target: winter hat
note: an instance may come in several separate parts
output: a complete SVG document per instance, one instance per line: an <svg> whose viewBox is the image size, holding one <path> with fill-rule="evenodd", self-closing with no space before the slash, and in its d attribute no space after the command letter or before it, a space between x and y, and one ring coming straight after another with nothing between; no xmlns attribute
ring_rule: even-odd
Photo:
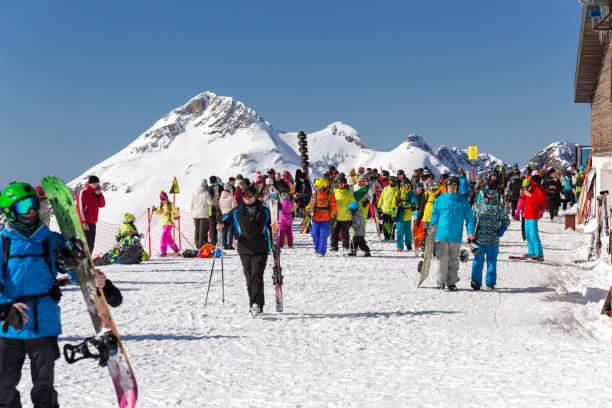
<svg viewBox="0 0 612 408"><path fill-rule="evenodd" d="M522 187L525 188L526 188L530 187L531 183L532 182L528 179L524 179L522 183Z"/></svg>
<svg viewBox="0 0 612 408"><path fill-rule="evenodd" d="M398 169L397 175L405 175L405 174L404 170L400 169L399 171Z"/></svg>
<svg viewBox="0 0 612 408"><path fill-rule="evenodd" d="M327 188L328 185L327 180L323 178L319 178L315 183L315 187L319 188L324 187L322 188Z"/></svg>
<svg viewBox="0 0 612 408"><path fill-rule="evenodd" d="M537 176L539 175L539 171L538 170L534 170L531 174L533 176Z"/></svg>
<svg viewBox="0 0 612 408"><path fill-rule="evenodd" d="M270 174L274 174L276 173L274 169L272 168L270 168L267 173Z"/></svg>
<svg viewBox="0 0 612 408"><path fill-rule="evenodd" d="M358 169L358 173L365 173L365 171L364 167L359 167Z"/></svg>
<svg viewBox="0 0 612 408"><path fill-rule="evenodd" d="M349 170L349 174L352 176L354 176L356 173L354 168L352 168Z"/></svg>
<svg viewBox="0 0 612 408"><path fill-rule="evenodd" d="M210 184L214 184L217 183L217 177L213 175L209 177L209 182Z"/></svg>
<svg viewBox="0 0 612 408"><path fill-rule="evenodd" d="M389 172L387 170L383 170L382 172L382 176L385 177L389 177Z"/></svg>
<svg viewBox="0 0 612 408"><path fill-rule="evenodd" d="M416 184L416 188L418 189L419 188L423 189L424 187L423 183L419 182Z"/></svg>
<svg viewBox="0 0 612 408"><path fill-rule="evenodd" d="M160 201L169 201L169 199L167 193L165 191L161 190L160 193Z"/></svg>
<svg viewBox="0 0 612 408"><path fill-rule="evenodd" d="M358 203L354 201L352 202L348 205L348 209L352 211L357 210L359 207Z"/></svg>
<svg viewBox="0 0 612 408"><path fill-rule="evenodd" d="M256 190L254 186L253 185L249 185L243 190L243 194L251 194L255 195L256 194Z"/></svg>
<svg viewBox="0 0 612 408"><path fill-rule="evenodd" d="M34 188L36 191L39 197L45 197L45 194L43 189L42 186L35 186Z"/></svg>
<svg viewBox="0 0 612 408"><path fill-rule="evenodd" d="M133 214L129 213L125 213L124 216L124 222L133 222L135 220L135 216Z"/></svg>
<svg viewBox="0 0 612 408"><path fill-rule="evenodd" d="M451 185L455 184L455 185L459 186L460 184L459 178L455 176L452 176L448 177L448 184Z"/></svg>
<svg viewBox="0 0 612 408"><path fill-rule="evenodd" d="M88 179L88 184L90 184L99 183L100 181L98 177L94 175L90 175Z"/></svg>
<svg viewBox="0 0 612 408"><path fill-rule="evenodd" d="M340 174L337 179L337 183L341 183L346 184L347 182L346 176L344 174Z"/></svg>

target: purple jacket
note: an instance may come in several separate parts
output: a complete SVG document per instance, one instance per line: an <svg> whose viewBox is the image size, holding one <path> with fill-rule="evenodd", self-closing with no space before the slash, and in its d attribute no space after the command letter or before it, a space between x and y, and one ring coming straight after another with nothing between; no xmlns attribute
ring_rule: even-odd
<svg viewBox="0 0 612 408"><path fill-rule="evenodd" d="M292 219L292 213L293 203L291 199L287 198L282 203L282 208L279 217L280 224L284 226L291 225L293 220Z"/></svg>

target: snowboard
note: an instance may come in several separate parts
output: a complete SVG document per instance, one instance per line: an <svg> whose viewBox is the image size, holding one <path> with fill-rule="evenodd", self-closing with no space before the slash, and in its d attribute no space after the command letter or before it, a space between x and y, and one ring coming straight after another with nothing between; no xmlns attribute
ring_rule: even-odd
<svg viewBox="0 0 612 408"><path fill-rule="evenodd" d="M270 189L269 207L271 216L271 225L272 229L271 234L271 250L273 258L273 272L272 276L275 293L275 303L277 312L283 312L282 284L283 282L282 269L280 265L280 253L279 238L280 228L278 208L279 204L276 194L273 193L273 188Z"/></svg>
<svg viewBox="0 0 612 408"><path fill-rule="evenodd" d="M435 244L435 237L437 229L437 225L430 225L428 229L427 234L425 240L425 246L424 250L423 261L420 261L418 265L418 269L420 273L420 278L417 288L427 279L429 272L433 255L434 248Z"/></svg>
<svg viewBox="0 0 612 408"><path fill-rule="evenodd" d="M64 240L73 243L76 248L72 253L79 253L77 266L75 271L86 306L93 324L94 336L86 340L78 346L64 345L64 355L69 363L85 358L98 358L101 365L107 365L115 390L120 408L129 408L135 406L138 395L137 382L102 290L98 290L95 286L94 281L95 268L86 241L85 235L81 225L71 192L61 180L52 176L42 178L41 184L52 207ZM98 349L99 355L91 354L87 347L89 343ZM76 353L81 353L83 357L75 358Z"/></svg>

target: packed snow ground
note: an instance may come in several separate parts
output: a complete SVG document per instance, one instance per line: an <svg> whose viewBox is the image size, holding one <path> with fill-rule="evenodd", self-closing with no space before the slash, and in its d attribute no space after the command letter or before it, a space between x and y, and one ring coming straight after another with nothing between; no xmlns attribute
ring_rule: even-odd
<svg viewBox="0 0 612 408"><path fill-rule="evenodd" d="M221 276L216 266L208 306L202 308L212 260L159 258L140 265L102 268L124 293L124 304L113 312L140 385L139 407L468 407L609 407L612 399L609 383L612 376L610 341L612 326L610 319L599 314L607 288L612 282L609 265L602 263L574 265L589 236L562 230L562 224L542 220L541 228L546 264L508 260L508 255L526 253L518 222L513 222L500 247L498 290L474 292L469 288L469 263L462 266L458 293L446 293L434 289L435 270L421 289L417 289L416 257L395 251L395 244L381 244L369 223L368 239L373 258L349 258L341 251L321 259L314 257L310 237L300 238L296 232L296 247L282 251L285 280L285 313L275 313L269 266L265 274L267 304L263 316L253 320L248 313L248 300L241 265L234 250L224 258L225 304L221 300ZM63 407L116 407L115 395L108 373L89 360L69 366L62 359L57 362L56 384ZM60 343L75 342L93 333L78 288L69 288L62 301L64 332ZM27 407L30 386L29 373L25 373L20 388Z"/></svg>

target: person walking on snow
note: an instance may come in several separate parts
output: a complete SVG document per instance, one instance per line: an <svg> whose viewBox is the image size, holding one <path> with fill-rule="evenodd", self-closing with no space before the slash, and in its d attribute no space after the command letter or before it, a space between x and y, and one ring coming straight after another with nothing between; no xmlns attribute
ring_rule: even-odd
<svg viewBox="0 0 612 408"><path fill-rule="evenodd" d="M237 203L235 198L233 194L232 187L228 182L224 187L219 200L219 208L220 212L223 216L229 213L233 209L237 207ZM235 249L233 246L234 233L234 229L232 223L222 229L222 243L223 249L227 250L231 250Z"/></svg>
<svg viewBox="0 0 612 408"><path fill-rule="evenodd" d="M153 213L162 216L162 232L160 246L160 256L165 257L168 245L173 250L175 254L179 254L179 249L172 237L172 231L175 225L173 221L179 218L179 213L175 205L169 201L167 193L162 190L160 193L160 208L153 207Z"/></svg>
<svg viewBox="0 0 612 408"><path fill-rule="evenodd" d="M397 193L397 185L394 177L389 183L383 190L380 199L378 203L378 208L382 210L383 233L385 240L389 241L392 237L392 232L394 223L393 208L395 204L394 199Z"/></svg>
<svg viewBox="0 0 612 408"><path fill-rule="evenodd" d="M0 252L0 261L3 271L0 275L0 319L2 326L0 333L0 407L17 408L22 406L18 389L25 357L29 357L32 382L30 397L34 407L49 408L59 408L57 392L54 387L54 374L55 362L60 356L58 337L62 332L60 303L61 291L57 278L58 272L66 272L63 268L57 269L61 258L65 266L76 265L76 261L66 249L64 240L59 233L53 232L42 222L39 212L39 203L36 191L27 183L12 183L0 195L0 207L8 222L1 231ZM110 306L118 306L122 300L120 292L100 271L95 270L95 286L102 289ZM76 275L70 271L72 282L78 282Z"/></svg>
<svg viewBox="0 0 612 408"><path fill-rule="evenodd" d="M541 190L535 181L525 179L523 182L523 191L521 196L524 201L524 206L525 232L528 245L528 252L523 257L530 258L541 262L544 260L542 247L539 235L538 226L538 221L541 216L546 199Z"/></svg>
<svg viewBox="0 0 612 408"><path fill-rule="evenodd" d="M472 289L479 290L482 285L482 273L485 257L487 262L486 285L488 289L493 290L497 282L497 274L496 270L499 247L499 238L503 236L510 223L510 220L502 204L495 198L496 194L496 190L486 185L483 190L484 194L484 198L474 205L473 210L474 217L477 228L475 235L475 243L480 250L478 254L474 256L472 265L471 284Z"/></svg>
<svg viewBox="0 0 612 408"><path fill-rule="evenodd" d="M559 180L558 173L552 172L547 180L546 184L544 186L547 192L547 207L549 211L551 221L553 221L554 217L558 215L558 211L561 204L561 194L563 186Z"/></svg>
<svg viewBox="0 0 612 408"><path fill-rule="evenodd" d="M428 229L430 224L430 219L433 208L435 201L442 195L441 190L440 192L438 182L432 181L429 184L429 190L424 194L422 199L419 203L417 223L417 226L423 228L423 234L424 240L426 238Z"/></svg>
<svg viewBox="0 0 612 408"><path fill-rule="evenodd" d="M281 196L281 210L279 215L280 231L279 240L279 244L280 248L284 248L285 237L287 237L288 248L293 248L293 241L292 226L293 216L292 218L293 201L290 194L284 192Z"/></svg>
<svg viewBox="0 0 612 408"><path fill-rule="evenodd" d="M327 248L327 239L329 235L332 219L336 218L338 213L335 196L331 193L326 179L320 178L315 183L316 191L313 193L311 201L306 210L312 213L312 224L311 235L313 239L314 247L317 256L322 257L326 254Z"/></svg>
<svg viewBox="0 0 612 408"><path fill-rule="evenodd" d="M93 253L94 249L96 233L96 224L98 221L98 217L99 209L105 207L105 199L100 184L99 178L94 175L88 177L88 183L85 189L82 190L77 193L76 202L76 207L85 235L90 252Z"/></svg>
<svg viewBox="0 0 612 408"><path fill-rule="evenodd" d="M339 236L342 234L342 247L347 250L349 249L350 235L350 223L351 217L348 205L355 200L353 194L349 188L346 178L342 173L338 178L337 184L337 188L334 189L334 196L336 201L337 211L337 221L333 227L331 235L330 250L333 251L338 251Z"/></svg>
<svg viewBox="0 0 612 408"><path fill-rule="evenodd" d="M412 250L412 232L411 228L412 220L412 211L417 208L418 204L415 194L408 179L404 177L401 181L400 188L393 199L394 207L392 211L396 214L395 218L396 220L397 240L396 244L397 252L402 252L405 241L406 250Z"/></svg>
<svg viewBox="0 0 612 408"><path fill-rule="evenodd" d="M422 241L424 237L424 229L422 223L418 222L419 216L418 208L423 199L424 193L424 187L422 183L418 182L417 181L415 190L416 190L415 194L417 203L417 207L413 211L413 230L412 228L414 239L414 250L417 251L421 249Z"/></svg>
<svg viewBox="0 0 612 408"><path fill-rule="evenodd" d="M262 313L265 302L263 277L269 252L271 228L271 217L269 209L257 198L254 186L248 186L243 191L243 201L234 209L223 217L223 225L227 226L232 223L237 234L237 249L244 271L249 299L250 315L255 317ZM221 230L222 225L216 227Z"/></svg>
<svg viewBox="0 0 612 408"><path fill-rule="evenodd" d="M204 244L208 243L209 219L209 214L208 209L213 203L208 188L208 184L205 178L203 179L201 184L197 188L195 192L193 193L191 203L191 212L194 222L195 230L194 234L196 248L200 249Z"/></svg>
<svg viewBox="0 0 612 408"><path fill-rule="evenodd" d="M458 193L460 181L454 176L448 179L447 188L447 193L442 195L434 203L431 215L430 226L437 225L435 249L435 254L439 261L438 278L438 289L444 289L448 291L457 291L456 284L459 280L458 272L459 268L459 256L462 239L463 223L465 222L469 239L474 240L474 217L468 199Z"/></svg>
<svg viewBox="0 0 612 408"><path fill-rule="evenodd" d="M371 256L369 247L367 245L365 239L365 218L363 214L362 207L355 201L349 204L348 208L351 213L351 226L353 230L352 247L348 255L351 256L356 256L358 248L364 251L364 256L369 257Z"/></svg>

